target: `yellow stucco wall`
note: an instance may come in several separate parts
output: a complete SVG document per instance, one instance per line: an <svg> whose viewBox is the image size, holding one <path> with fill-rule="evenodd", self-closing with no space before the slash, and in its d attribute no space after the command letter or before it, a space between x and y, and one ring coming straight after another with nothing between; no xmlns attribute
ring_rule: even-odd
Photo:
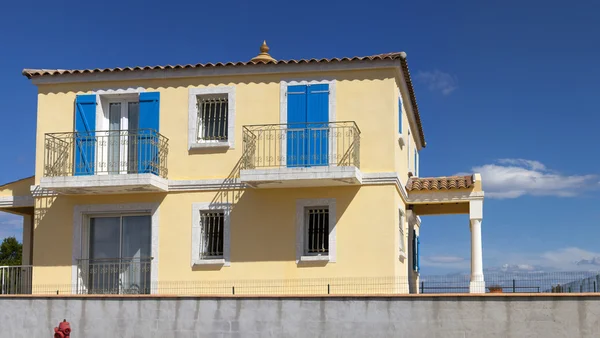
<svg viewBox="0 0 600 338"><path fill-rule="evenodd" d="M62 196L36 199L34 258L34 284L40 288L71 284L71 272L73 221L73 209L75 205L159 202L159 281L193 281L210 280L279 279L335 277L386 277L399 275L397 215L397 194L394 186L374 186L323 188L246 190L235 200L231 215L231 266L218 269L191 268L192 203L209 202L222 197L219 192L174 193L166 194L138 194L111 196ZM337 244L337 261L323 266L312 266L298 267L295 262L296 248L296 199L335 198L337 214L336 232Z"/></svg>
<svg viewBox="0 0 600 338"><path fill-rule="evenodd" d="M408 93L400 93L398 87L396 87L393 92L394 102L394 112L395 116L394 123L396 133L395 138L394 149L395 171L398 172L403 183L406 183L408 179L408 173L409 171L416 175L415 170L414 152L417 144L418 130L410 127L408 115L406 108L408 104L410 104ZM399 133L398 126L400 114L398 102L399 94L402 94L402 133ZM401 135L404 140L404 144L402 147L398 141L398 140ZM422 176L420 166L418 167L419 175ZM418 159L420 163L420 153ZM410 130L410 137L409 134L409 128Z"/></svg>
<svg viewBox="0 0 600 338"><path fill-rule="evenodd" d="M231 241L231 266L218 269L191 269L192 202L211 202L219 192L214 191L159 194L139 194L96 196L65 196L36 198L34 255L34 283L41 289L58 287L69 293L72 268L73 207L81 204L160 203L159 281L246 279L251 278L274 279L325 277L406 276L408 260L399 260L398 207L404 208L404 203L395 185L378 186L253 190L245 190L232 210ZM101 89L132 88L144 87L148 91L160 91L160 133L169 138L168 179L173 180L227 178L242 156L242 125L280 123L280 81L291 79L336 79L336 113L338 121L355 121L361 130L360 159L362 172L398 172L405 184L407 176L407 147L400 149L398 142L397 88L393 69L375 69L358 71L191 78L129 81L125 82L39 85L36 143L36 185L43 175L44 159L44 134L73 131L75 96ZM224 152L188 152L188 89L207 86L236 86L235 148ZM295 262L295 214L296 200L302 198L337 198L337 262L324 266L298 267ZM408 120L404 111L403 129L408 129ZM411 151L416 143L412 140Z"/></svg>
<svg viewBox="0 0 600 338"><path fill-rule="evenodd" d="M36 184L43 175L44 157L44 134L49 133L74 131L74 102L77 94L89 93L97 89L134 88L142 87L149 91L160 91L160 133L169 138L169 154L168 159L169 179L198 179L225 178L240 159L242 152L242 125L280 123L280 81L291 79L336 79L336 121L355 121L361 131L361 171L366 172L394 172L397 168L393 158L384 154L393 154L398 146L397 139L397 102L394 98L396 89L394 72L392 68L356 71L261 75L129 81L125 82L39 85L36 155ZM205 151L198 153L188 153L188 88L208 86L236 86L235 148L224 153Z"/></svg>
<svg viewBox="0 0 600 338"><path fill-rule="evenodd" d="M19 196L31 196L30 186L34 184L34 177L30 177L22 179L13 182L7 183L3 185L0 185L0 197L10 196L14 197Z"/></svg>

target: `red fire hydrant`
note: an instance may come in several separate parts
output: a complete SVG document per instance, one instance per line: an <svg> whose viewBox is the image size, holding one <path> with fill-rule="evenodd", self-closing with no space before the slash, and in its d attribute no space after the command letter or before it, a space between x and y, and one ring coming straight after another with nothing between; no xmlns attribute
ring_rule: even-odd
<svg viewBox="0 0 600 338"><path fill-rule="evenodd" d="M63 322L60 322L58 327L54 328L55 335L54 333L54 338L63 338L70 337L71 329L70 327L70 323L65 320L64 318Z"/></svg>

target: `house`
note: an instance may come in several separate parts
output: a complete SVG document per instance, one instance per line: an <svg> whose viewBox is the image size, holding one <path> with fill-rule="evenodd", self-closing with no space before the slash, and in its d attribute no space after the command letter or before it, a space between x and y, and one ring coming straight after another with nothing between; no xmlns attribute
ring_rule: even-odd
<svg viewBox="0 0 600 338"><path fill-rule="evenodd" d="M469 214L472 246L471 292L485 292L482 264L481 233L483 194L480 175L420 178L419 155L426 143L405 52L358 57L302 60L275 60L264 42L257 56L244 62L74 70L52 69L26 69L22 72L38 89L35 176L0 187L0 210L24 215L25 263L32 292L89 293L183 293L182 284L201 293L205 285L215 287L207 292L233 291L228 281L240 281L247 293L263 279L256 293L315 293L317 289L303 288L286 289L283 285L305 285L322 281L330 293L418 292L420 215ZM382 283L375 289L356 281L364 278Z"/></svg>

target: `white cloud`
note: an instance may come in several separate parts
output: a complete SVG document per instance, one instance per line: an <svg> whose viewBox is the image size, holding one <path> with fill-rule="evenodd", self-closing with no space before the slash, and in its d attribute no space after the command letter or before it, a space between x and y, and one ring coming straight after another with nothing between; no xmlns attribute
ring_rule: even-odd
<svg viewBox="0 0 600 338"><path fill-rule="evenodd" d="M500 199L515 198L525 195L540 196L548 196L571 197L576 196L586 189L594 188L599 186L596 175L563 175L549 169L542 163L534 160L518 159L501 159L494 163L473 167L472 170L481 174L483 182L483 187L487 197Z"/></svg>
<svg viewBox="0 0 600 338"><path fill-rule="evenodd" d="M427 257L427 260L431 262L444 263L452 263L461 262L465 260L465 258L456 256L429 256L431 257Z"/></svg>
<svg viewBox="0 0 600 338"><path fill-rule="evenodd" d="M440 91L444 95L448 95L458 88L458 81L455 77L448 73L442 72L438 70L432 71L419 71L416 75L416 79L420 82L426 84L430 90L435 91Z"/></svg>
<svg viewBox="0 0 600 338"><path fill-rule="evenodd" d="M3 238L14 236L20 241L22 240L22 217L6 213L0 213L0 243Z"/></svg>
<svg viewBox="0 0 600 338"><path fill-rule="evenodd" d="M543 271L547 272L552 271L581 271L598 270L600 265L600 252L594 252L575 247L567 247L563 248L539 253L498 253L499 259L495 260L501 262L500 266L494 267L490 267L485 270L492 271L502 271L506 272L523 271ZM488 253L488 257L497 255L494 253Z"/></svg>
<svg viewBox="0 0 600 338"><path fill-rule="evenodd" d="M457 256L447 255L440 255L438 256L426 256L422 257L420 262L423 267L438 268L444 269L459 270L464 270L468 269L470 265L470 261L463 257Z"/></svg>

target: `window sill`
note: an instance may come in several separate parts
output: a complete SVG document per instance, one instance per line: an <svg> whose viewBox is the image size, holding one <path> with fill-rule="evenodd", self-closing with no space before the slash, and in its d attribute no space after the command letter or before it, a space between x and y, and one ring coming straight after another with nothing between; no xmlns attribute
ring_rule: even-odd
<svg viewBox="0 0 600 338"><path fill-rule="evenodd" d="M309 256L301 256L299 261L302 262L329 262L329 260L330 260L328 255L313 255Z"/></svg>
<svg viewBox="0 0 600 338"><path fill-rule="evenodd" d="M195 266L225 266L225 259L202 259L198 260L195 260L193 264Z"/></svg>
<svg viewBox="0 0 600 338"><path fill-rule="evenodd" d="M189 146L189 150L211 149L228 149L232 147L228 141L223 141L225 142L205 142L191 143Z"/></svg>
<svg viewBox="0 0 600 338"><path fill-rule="evenodd" d="M404 137L402 134L399 134L398 138L398 142L400 146L400 147L404 147L405 146L405 142Z"/></svg>
<svg viewBox="0 0 600 338"><path fill-rule="evenodd" d="M399 259L402 260L406 259L407 257L406 253L404 252L400 252L399 255Z"/></svg>

